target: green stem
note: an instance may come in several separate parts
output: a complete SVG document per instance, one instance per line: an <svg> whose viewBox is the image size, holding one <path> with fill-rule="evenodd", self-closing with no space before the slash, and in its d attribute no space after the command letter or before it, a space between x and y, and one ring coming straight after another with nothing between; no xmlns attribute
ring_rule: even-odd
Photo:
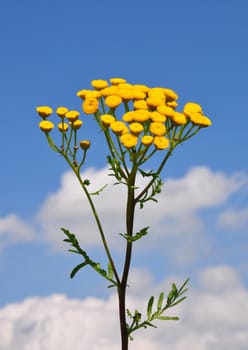
<svg viewBox="0 0 248 350"><path fill-rule="evenodd" d="M121 281L120 286L118 290L119 306L119 314L121 334L122 350L128 350L128 332L126 318L126 290L128 277L129 273L132 254L132 250L133 242L127 239L126 244L126 250L124 267ZM133 167L127 181L128 195L127 199L126 216L126 232L131 238L133 235L134 216L135 210L135 182L137 170L136 163L135 165L136 160L134 160Z"/></svg>
<svg viewBox="0 0 248 350"><path fill-rule="evenodd" d="M69 158L65 155L63 155L66 160L71 168L75 174L86 196L88 200L94 217L103 243L104 249L108 258L108 260L113 270L113 271L117 284L120 285L120 279L113 260L109 249L101 223L95 207L90 194L87 189L80 175L78 167L76 167L71 163Z"/></svg>

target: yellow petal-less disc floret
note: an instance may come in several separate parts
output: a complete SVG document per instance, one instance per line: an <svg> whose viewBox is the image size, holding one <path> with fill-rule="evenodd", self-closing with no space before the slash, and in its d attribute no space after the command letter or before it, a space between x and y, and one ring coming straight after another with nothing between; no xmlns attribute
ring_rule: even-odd
<svg viewBox="0 0 248 350"><path fill-rule="evenodd" d="M134 121L135 111L130 111L125 113L122 115L123 122L124 121L128 123L132 122Z"/></svg>
<svg viewBox="0 0 248 350"><path fill-rule="evenodd" d="M66 132L67 131L69 126L68 125L67 123L59 123L58 126L59 131L64 132Z"/></svg>
<svg viewBox="0 0 248 350"><path fill-rule="evenodd" d="M127 133L125 134L123 134L120 138L120 140L124 147L129 148L131 148L136 146L138 142L138 137L134 135Z"/></svg>
<svg viewBox="0 0 248 350"><path fill-rule="evenodd" d="M128 128L127 128L126 124L120 121L113 121L115 122L111 123L110 127L113 132L118 135L123 135L123 134L128 132Z"/></svg>
<svg viewBox="0 0 248 350"><path fill-rule="evenodd" d="M129 126L131 133L137 136L144 130L144 127L142 126L143 125L137 122L133 122L135 123L131 123Z"/></svg>
<svg viewBox="0 0 248 350"><path fill-rule="evenodd" d="M143 136L141 140L142 144L144 144L146 146L150 146L153 142L154 137L150 135L147 135Z"/></svg>
<svg viewBox="0 0 248 350"><path fill-rule="evenodd" d="M86 97L86 98L82 105L83 112L86 114L95 114L98 109L99 103L97 99L93 97Z"/></svg>
<svg viewBox="0 0 248 350"><path fill-rule="evenodd" d="M44 120L40 122L39 125L40 128L43 132L48 133L54 128L54 124L52 122L45 120Z"/></svg>
<svg viewBox="0 0 248 350"><path fill-rule="evenodd" d="M156 111L152 111L151 113L150 111L150 118L152 122L158 122L162 123L166 121L166 117L162 114Z"/></svg>
<svg viewBox="0 0 248 350"><path fill-rule="evenodd" d="M110 108L117 108L122 102L122 98L120 96L116 95L110 95L105 98L105 101L104 101L106 105Z"/></svg>
<svg viewBox="0 0 248 350"><path fill-rule="evenodd" d="M175 112L173 108L169 107L170 106L162 105L164 106L159 106L157 107L157 111L162 114L169 118L172 118L173 117Z"/></svg>
<svg viewBox="0 0 248 350"><path fill-rule="evenodd" d="M109 114L103 114L105 115L101 115L100 119L101 119L103 125L105 126L109 126L115 121L116 121L115 117Z"/></svg>
<svg viewBox="0 0 248 350"><path fill-rule="evenodd" d="M68 112L68 108L64 107L59 107L56 109L56 113L59 117L64 118L66 113Z"/></svg>
<svg viewBox="0 0 248 350"><path fill-rule="evenodd" d="M154 139L153 144L154 142L155 147L159 150L161 150L165 149L169 147L169 140L166 138L162 136L155 136Z"/></svg>
<svg viewBox="0 0 248 350"><path fill-rule="evenodd" d="M140 122L145 122L149 120L150 116L150 112L148 110L138 109L134 111L133 112L133 121Z"/></svg>
<svg viewBox="0 0 248 350"><path fill-rule="evenodd" d="M108 82L105 80L97 79L99 80L93 80L92 79L91 84L96 90L100 90L107 87L108 86Z"/></svg>
<svg viewBox="0 0 248 350"><path fill-rule="evenodd" d="M91 144L89 140L83 140L79 142L79 144L81 148L81 149L85 150L89 149L89 148Z"/></svg>
<svg viewBox="0 0 248 350"><path fill-rule="evenodd" d="M126 83L126 79L120 78L111 78L110 81L112 85L117 85Z"/></svg>
<svg viewBox="0 0 248 350"><path fill-rule="evenodd" d="M68 111L65 115L66 118L71 122L73 122L77 120L80 114L79 112L75 110L70 110L72 111Z"/></svg>
<svg viewBox="0 0 248 350"><path fill-rule="evenodd" d="M184 114L176 111L174 111L174 114L172 118L171 119L175 124L179 125L183 125L187 123L187 119Z"/></svg>
<svg viewBox="0 0 248 350"><path fill-rule="evenodd" d="M134 109L138 110L136 109L141 109L148 110L148 106L145 100L137 100L133 102Z"/></svg>
<svg viewBox="0 0 248 350"><path fill-rule="evenodd" d="M166 98L167 101L174 101L178 99L178 96L175 91L171 89L165 88L164 90L163 88Z"/></svg>
<svg viewBox="0 0 248 350"><path fill-rule="evenodd" d="M164 124L157 122L152 122L150 125L149 129L152 134L156 136L161 136L165 135L166 131L166 128Z"/></svg>
<svg viewBox="0 0 248 350"><path fill-rule="evenodd" d="M50 116L53 112L52 108L48 106L40 106L36 108L36 110L40 117L41 116L42 118L46 118Z"/></svg>
<svg viewBox="0 0 248 350"><path fill-rule="evenodd" d="M192 113L190 119L193 124L198 125L203 127L207 127L211 125L212 124L211 120L207 117L199 113Z"/></svg>
<svg viewBox="0 0 248 350"><path fill-rule="evenodd" d="M202 107L198 104L193 102L189 102L185 104L183 110L184 114L189 117L194 113L198 113L203 114Z"/></svg>
<svg viewBox="0 0 248 350"><path fill-rule="evenodd" d="M83 124L83 121L78 119L76 121L72 122L71 123L71 127L75 130L79 129Z"/></svg>

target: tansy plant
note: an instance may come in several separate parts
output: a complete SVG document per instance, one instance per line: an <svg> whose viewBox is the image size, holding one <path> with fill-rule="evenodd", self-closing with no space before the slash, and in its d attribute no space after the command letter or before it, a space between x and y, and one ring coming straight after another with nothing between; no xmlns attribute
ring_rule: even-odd
<svg viewBox="0 0 248 350"><path fill-rule="evenodd" d="M145 85L131 84L120 78L112 78L109 83L105 80L95 80L91 82L92 89L85 89L78 91L77 95L82 101L82 109L85 115L89 115L95 120L97 128L101 130L108 149L107 159L110 175L114 176L116 183L125 186L127 195L122 237L125 251L122 270L118 271L110 249L102 223L94 203L94 195L100 195L101 189L93 194L89 190L90 180L82 177L81 171L91 144L89 140L80 139L80 129L83 123L77 110L70 110L65 107L57 107L56 112L59 121L57 127L61 136L61 141L59 145L55 144L51 134L55 124L47 119L53 114L53 110L47 106L40 106L36 109L42 120L38 125L44 133L51 148L64 158L80 183L82 190L88 201L101 239L108 263L106 269L93 260L81 246L75 235L67 229L61 228L67 238L63 240L72 246L69 251L81 255L82 262L73 269L71 273L72 278L82 267L89 266L97 273L108 281L110 287L116 288L118 299L122 350L127 350L129 341L136 330L149 327L155 327L154 321L161 320L175 320L179 318L166 315L168 310L184 300L188 278L179 288L173 283L171 289L166 298L163 291L156 299L152 296L148 300L146 313L142 314L137 310L131 311L126 308L126 292L128 285L128 279L133 250L133 246L148 233L148 227L140 228L139 232L134 231L135 210L143 208L146 202L151 201L157 202L157 196L162 190L161 172L176 147L194 136L202 129L211 125L210 119L204 115L200 105L192 102L186 103L181 111L177 111L178 103L178 95L171 89L159 87L149 87ZM140 188L137 184L137 177L139 173L146 181L144 187ZM152 170L150 162L155 154L157 163Z"/></svg>

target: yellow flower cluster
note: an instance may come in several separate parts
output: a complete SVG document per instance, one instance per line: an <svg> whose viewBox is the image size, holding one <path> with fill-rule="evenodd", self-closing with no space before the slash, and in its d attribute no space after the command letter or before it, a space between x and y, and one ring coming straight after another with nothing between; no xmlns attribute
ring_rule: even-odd
<svg viewBox="0 0 248 350"><path fill-rule="evenodd" d="M101 128L106 132L108 130L119 138L120 143L127 149L133 148L138 145L140 149L145 150L152 145L158 150L162 150L169 147L170 143L177 139L177 135L182 135L185 128L206 127L211 125L211 120L205 116L200 105L192 102L186 103L182 111L177 111L178 103L178 96L175 91L167 88L159 87L150 87L140 84L131 84L122 78L111 78L109 81L100 79L91 81L92 89L84 89L77 92L77 96L82 99L82 109L85 114L89 115L93 114ZM75 131L81 127L83 123L79 118L80 114L77 110L69 110L65 107L58 107L56 113L62 120L58 125L58 130L64 134L70 129ZM39 125L41 130L48 134L54 128L54 124L46 119L53 113L51 108L47 106L41 106L36 109L42 120ZM88 141L80 146L86 149L89 145Z"/></svg>
<svg viewBox="0 0 248 350"><path fill-rule="evenodd" d="M178 96L175 91L167 88L157 87L151 88L145 85L137 84L129 84L124 78L110 78L110 83L106 80L92 80L91 84L94 90L80 90L77 94L83 101L82 107L84 114L94 114L104 129L108 128L119 137L122 145L127 148L134 148L140 141L146 148L153 144L157 149L161 150L169 147L170 141L169 132L173 127L184 126L189 124L204 127L211 125L211 120L204 115L201 108L198 104L191 102L185 105L182 112L176 110L178 103ZM117 109L121 114L121 118L117 119Z"/></svg>
<svg viewBox="0 0 248 350"><path fill-rule="evenodd" d="M68 130L70 125L71 129L75 130L79 129L82 125L83 124L82 120L79 120L80 113L78 111L74 110L69 110L68 108L64 107L59 107L56 109L56 113L62 120L63 121L57 124L58 128L62 133L66 133ZM48 133L54 128L54 123L51 122L46 119L53 113L53 109L48 106L40 106L36 108L37 113L41 116L43 120L39 123L39 127L43 132Z"/></svg>

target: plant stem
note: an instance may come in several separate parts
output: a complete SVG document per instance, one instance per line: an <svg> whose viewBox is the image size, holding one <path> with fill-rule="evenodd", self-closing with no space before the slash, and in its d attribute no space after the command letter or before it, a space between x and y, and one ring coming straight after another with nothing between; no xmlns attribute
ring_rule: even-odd
<svg viewBox="0 0 248 350"><path fill-rule="evenodd" d="M128 334L126 318L126 293L127 283L130 267L132 252L132 248L133 242L127 239L126 246L126 250L124 267L121 281L120 285L118 289L119 309L119 315L121 335L122 350L128 350ZM127 180L127 185L128 191L126 211L126 232L129 237L133 237L133 230L135 207L135 181L137 170L136 166L134 166Z"/></svg>

